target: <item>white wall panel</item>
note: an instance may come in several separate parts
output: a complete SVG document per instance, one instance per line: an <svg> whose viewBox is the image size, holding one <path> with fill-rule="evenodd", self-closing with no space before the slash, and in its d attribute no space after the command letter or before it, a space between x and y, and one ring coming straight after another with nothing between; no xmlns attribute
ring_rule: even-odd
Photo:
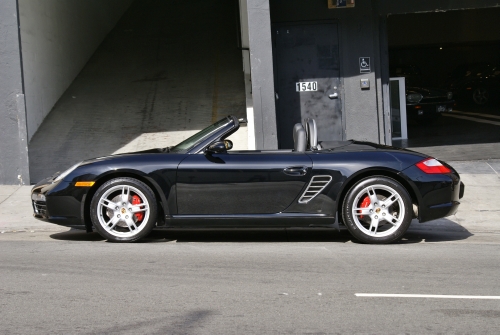
<svg viewBox="0 0 500 335"><path fill-rule="evenodd" d="M102 41L130 5L133 0L19 0L19 6L21 30L22 56L24 71L27 115L28 139L31 139L33 135L62 94L68 87L92 55Z"/></svg>

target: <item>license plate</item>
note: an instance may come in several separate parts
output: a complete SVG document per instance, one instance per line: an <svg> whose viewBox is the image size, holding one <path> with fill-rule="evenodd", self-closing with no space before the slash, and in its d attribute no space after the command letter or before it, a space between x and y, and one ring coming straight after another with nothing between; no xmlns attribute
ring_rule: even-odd
<svg viewBox="0 0 500 335"><path fill-rule="evenodd" d="M440 105L441 106L437 106L437 112L445 112L446 110L446 106Z"/></svg>
<svg viewBox="0 0 500 335"><path fill-rule="evenodd" d="M298 92L317 91L317 82L313 81L315 82L297 82L296 85L296 91Z"/></svg>

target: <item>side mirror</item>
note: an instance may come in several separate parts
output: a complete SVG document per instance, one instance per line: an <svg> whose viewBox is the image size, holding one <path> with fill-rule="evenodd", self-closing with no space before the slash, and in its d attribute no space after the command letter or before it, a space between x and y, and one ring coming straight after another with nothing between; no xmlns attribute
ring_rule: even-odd
<svg viewBox="0 0 500 335"><path fill-rule="evenodd" d="M233 147L233 142L230 140L224 140L224 143L227 150L231 150Z"/></svg>
<svg viewBox="0 0 500 335"><path fill-rule="evenodd" d="M211 153L222 153L227 151L225 141L219 141L212 144L207 148L206 152Z"/></svg>

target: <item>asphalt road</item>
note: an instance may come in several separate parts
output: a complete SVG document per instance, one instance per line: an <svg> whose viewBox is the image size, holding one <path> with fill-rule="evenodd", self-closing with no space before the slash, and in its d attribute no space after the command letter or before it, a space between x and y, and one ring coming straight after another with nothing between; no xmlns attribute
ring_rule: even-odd
<svg viewBox="0 0 500 335"><path fill-rule="evenodd" d="M244 334L429 333L485 333L496 334L500 332L500 300L411 298L390 298L356 297L355 293L387 293L500 296L500 238L469 239L470 234L457 232L440 236L432 231L411 231L400 244L373 246L354 243L347 232L338 233L328 230L209 231L156 233L144 243L128 244L107 243L97 235L61 230L57 231L6 233L0 235L0 334L50 333L169 334Z"/></svg>

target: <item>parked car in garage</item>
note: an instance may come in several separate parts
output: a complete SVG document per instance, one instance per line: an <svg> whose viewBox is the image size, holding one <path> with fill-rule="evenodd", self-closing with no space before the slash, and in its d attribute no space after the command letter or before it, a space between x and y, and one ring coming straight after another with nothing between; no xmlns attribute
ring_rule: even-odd
<svg viewBox="0 0 500 335"><path fill-rule="evenodd" d="M441 116L443 112L452 112L455 102L451 91L435 88L429 88L425 85L421 70L418 66L406 64L392 67L390 71L391 77L405 77L406 103L407 119L410 120L429 122Z"/></svg>
<svg viewBox="0 0 500 335"><path fill-rule="evenodd" d="M451 74L449 86L458 101L465 103L472 103L481 106L487 105L493 101L498 99L500 95L500 65L496 64L482 63L475 63L471 64L466 64L458 66Z"/></svg>
<svg viewBox="0 0 500 335"><path fill-rule="evenodd" d="M436 89L417 87L406 87L406 101L407 119L419 121L428 120L426 121L433 120L441 116L443 112L452 112L455 103L452 92L440 89Z"/></svg>

